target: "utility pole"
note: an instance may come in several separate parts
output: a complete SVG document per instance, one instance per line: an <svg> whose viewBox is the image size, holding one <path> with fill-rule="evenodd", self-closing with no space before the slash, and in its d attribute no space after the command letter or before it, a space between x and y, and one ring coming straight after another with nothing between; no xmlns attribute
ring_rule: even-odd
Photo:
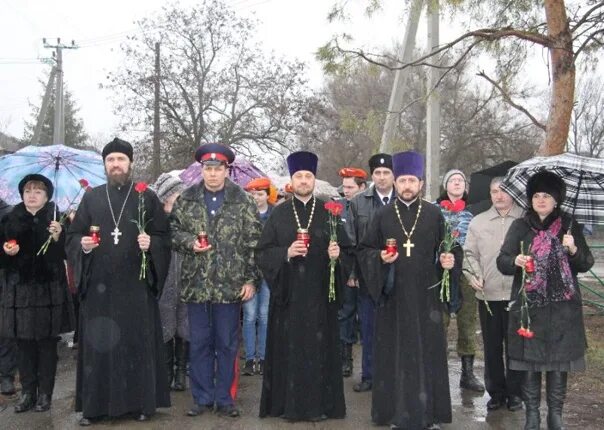
<svg viewBox="0 0 604 430"><path fill-rule="evenodd" d="M53 53L56 63L55 67L56 73L54 115L54 123L53 144L64 144L64 136L65 132L64 121L64 104L63 81L63 73L62 50L65 49L77 49L77 47L74 40L71 41L71 45L62 44L60 38L56 38L56 44L52 45L47 42L46 38L43 38L44 48L55 49Z"/></svg>
<svg viewBox="0 0 604 430"><path fill-rule="evenodd" d="M429 200L434 201L438 197L440 182L440 94L435 87L441 75L440 69L436 67L429 67L427 79L427 88L428 94L426 118L427 129L426 152L426 195ZM427 11L428 36L427 39L429 52L433 52L438 49L439 41L439 4L438 0L434 0L428 4ZM438 65L438 58L435 56L432 62Z"/></svg>
<svg viewBox="0 0 604 430"><path fill-rule="evenodd" d="M384 127L380 148L380 152L393 153L394 139L407 92L407 85L409 74L409 69L397 70L395 76ZM424 1L422 0L413 0L405 33L403 43L402 61L405 65L412 60L418 26Z"/></svg>
<svg viewBox="0 0 604 430"><path fill-rule="evenodd" d="M40 137L42 128L47 115L50 98L53 87L53 83L55 79L56 72L56 68L57 67L53 66L50 73L44 96L41 107L39 112L33 137L31 143L33 145L38 145L40 142Z"/></svg>
<svg viewBox="0 0 604 430"><path fill-rule="evenodd" d="M154 99L154 119L153 142L153 174L156 179L161 174L160 151L160 91L160 42L155 42L155 73L154 84L155 88Z"/></svg>

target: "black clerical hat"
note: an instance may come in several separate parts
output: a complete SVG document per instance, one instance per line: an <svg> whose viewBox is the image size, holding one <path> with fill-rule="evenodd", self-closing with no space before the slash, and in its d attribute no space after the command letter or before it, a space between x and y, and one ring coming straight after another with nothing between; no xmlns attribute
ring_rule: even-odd
<svg viewBox="0 0 604 430"><path fill-rule="evenodd" d="M300 151L290 154L287 158L288 169L291 176L298 171L302 170L309 171L315 175L316 173L318 163L318 159L317 155L311 152L305 151Z"/></svg>
<svg viewBox="0 0 604 430"><path fill-rule="evenodd" d="M31 181L38 181L42 182L45 186L48 199L49 200L51 199L54 192L54 187L51 181L46 177L40 174L28 174L19 182L18 187L19 193L23 199L24 188L27 183Z"/></svg>
<svg viewBox="0 0 604 430"><path fill-rule="evenodd" d="M235 160L235 154L231 149L224 145L217 143L209 143L200 146L195 153L195 157L196 161L205 165L218 165L223 164L230 165Z"/></svg>
<svg viewBox="0 0 604 430"><path fill-rule="evenodd" d="M109 143L103 148L102 154L103 160L111 153L122 153L126 155L133 162L133 149L132 145L128 142L123 140L116 137Z"/></svg>
<svg viewBox="0 0 604 430"><path fill-rule="evenodd" d="M372 174L375 169L380 167L387 168L392 170L392 155L383 153L379 153L374 155L369 159L369 163L370 173Z"/></svg>

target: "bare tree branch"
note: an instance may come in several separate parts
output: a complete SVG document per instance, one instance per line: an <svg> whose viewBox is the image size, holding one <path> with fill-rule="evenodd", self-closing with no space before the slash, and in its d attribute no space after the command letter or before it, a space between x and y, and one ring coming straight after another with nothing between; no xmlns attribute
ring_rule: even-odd
<svg viewBox="0 0 604 430"><path fill-rule="evenodd" d="M514 102L509 95L499 84L489 77L488 77L484 71L480 71L477 75L483 78L493 85L494 87L498 89L505 101L511 106L517 110L523 113L532 121L534 125L540 128L545 132L547 127L538 120L524 107Z"/></svg>
<svg viewBox="0 0 604 430"><path fill-rule="evenodd" d="M590 17L596 10L604 7L604 1L600 1L602 2L597 3L584 14L583 17L578 20L570 29L571 33L573 33L582 25L590 19Z"/></svg>

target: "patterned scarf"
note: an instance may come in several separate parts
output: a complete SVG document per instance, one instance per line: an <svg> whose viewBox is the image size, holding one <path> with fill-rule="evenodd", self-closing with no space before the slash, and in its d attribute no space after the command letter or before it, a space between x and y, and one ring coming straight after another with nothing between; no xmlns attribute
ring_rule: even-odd
<svg viewBox="0 0 604 430"><path fill-rule="evenodd" d="M568 260L561 243L557 236L562 227L561 217L557 217L546 230L532 229L536 234L531 245L531 253L535 262L535 271L529 283L526 284L526 290L529 302L532 306L541 307L553 302L569 301L576 295L576 288Z"/></svg>

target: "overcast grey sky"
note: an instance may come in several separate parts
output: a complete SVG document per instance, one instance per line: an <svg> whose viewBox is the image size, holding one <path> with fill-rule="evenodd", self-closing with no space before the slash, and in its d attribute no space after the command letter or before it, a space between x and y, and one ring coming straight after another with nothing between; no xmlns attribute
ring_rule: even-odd
<svg viewBox="0 0 604 430"><path fill-rule="evenodd" d="M37 59L51 56L51 50L43 48L42 37L53 41L58 37L68 44L73 38L81 48L76 50L64 50L65 80L76 101L87 132L94 138L103 140L112 137L116 133L117 119L113 114L109 90L100 89L99 84L104 83L107 72L118 68L121 56L119 45L129 33L138 31L133 22L161 8L167 0L106 0L99 2L76 0L0 0L0 111L0 130L22 138L25 119L29 119L31 111L28 100L39 106L42 88L38 81L50 67ZM325 18L335 0L224 0L237 12L247 16L252 14L260 21L257 36L267 49L288 57L294 57L307 62L310 82L315 87L320 86L322 77L320 66L314 59L314 52L335 33L344 32L354 35L357 45L376 50L380 47L389 47L402 40L406 19L401 0L382 0L384 10L370 19L360 13L368 0L350 0L350 11L358 11L347 24L329 24ZM451 23L441 23L441 43L454 38L459 33ZM423 16L417 36L424 40L425 29ZM199 0L180 0L183 5L199 4ZM478 63L477 69L486 67ZM418 46L426 44L420 40Z"/></svg>
<svg viewBox="0 0 604 430"><path fill-rule="evenodd" d="M136 31L134 21L160 9L166 0L105 0L101 2L70 0L55 1L37 0L0 0L0 40L0 129L18 137L23 135L24 119L28 119L31 111L28 105L28 99L39 106L42 89L38 81L50 67L36 60L51 55L51 50L43 47L42 38L46 37L51 43L58 37L68 44L73 38L81 49L63 51L65 79L78 104L86 129L90 135L108 137L114 133L117 121L113 114L108 90L99 89L99 84L104 82L107 72L119 67L120 55L119 45L130 32ZM268 49L282 55L298 58L309 63L309 78L314 86L319 86L321 78L320 66L314 61L313 52L335 32L345 30L376 46L391 45L402 28L403 17L399 1L386 1L385 13L371 20L360 17L347 26L327 24L326 18L332 0L225 0L238 12L245 15L255 14L260 23L257 36ZM182 4L196 4L191 0L181 0ZM364 0L354 0L361 4Z"/></svg>

